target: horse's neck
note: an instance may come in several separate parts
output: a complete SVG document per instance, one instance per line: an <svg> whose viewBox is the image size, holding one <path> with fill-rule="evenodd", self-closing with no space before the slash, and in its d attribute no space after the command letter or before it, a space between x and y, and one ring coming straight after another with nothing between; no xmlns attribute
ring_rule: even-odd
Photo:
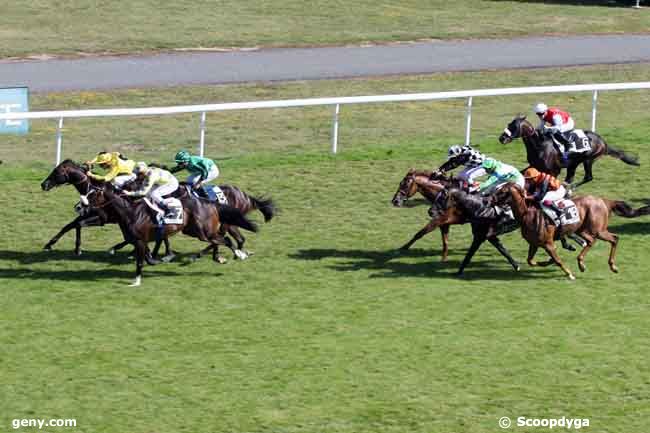
<svg viewBox="0 0 650 433"><path fill-rule="evenodd" d="M426 180L422 179L416 177L416 183L418 186L418 190L423 196L431 201L433 201L438 193L443 187L441 184L433 182L427 178Z"/></svg>
<svg viewBox="0 0 650 433"><path fill-rule="evenodd" d="M525 197L521 193L515 192L511 192L512 196L512 208L513 214L516 220L520 222L525 218L528 212L528 208L525 202Z"/></svg>

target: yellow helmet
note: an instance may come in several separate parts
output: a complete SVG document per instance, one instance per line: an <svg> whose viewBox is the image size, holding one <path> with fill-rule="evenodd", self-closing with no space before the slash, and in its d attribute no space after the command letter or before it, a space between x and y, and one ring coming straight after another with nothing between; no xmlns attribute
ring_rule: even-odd
<svg viewBox="0 0 650 433"><path fill-rule="evenodd" d="M103 152L97 155L96 162L98 164L106 164L111 162L112 158L111 154L106 152Z"/></svg>

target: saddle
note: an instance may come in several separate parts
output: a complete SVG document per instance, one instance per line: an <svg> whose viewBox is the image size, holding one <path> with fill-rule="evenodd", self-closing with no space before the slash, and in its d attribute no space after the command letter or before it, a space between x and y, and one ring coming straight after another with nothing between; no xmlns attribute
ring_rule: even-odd
<svg viewBox="0 0 650 433"><path fill-rule="evenodd" d="M555 135L551 135L553 142L556 146L558 148L564 152L571 154L575 153L580 154L587 152L591 150L591 141L582 129L574 129L569 133L567 137L570 144L569 145L568 149L565 149L565 144L558 141Z"/></svg>
<svg viewBox="0 0 650 433"><path fill-rule="evenodd" d="M177 198L169 197L162 200L168 210L160 221L157 217L163 211L155 204L149 198L145 197L144 200L148 207L156 212L154 216L158 224L183 224L183 207L180 201Z"/></svg>
<svg viewBox="0 0 650 433"><path fill-rule="evenodd" d="M566 225L578 223L580 222L580 216L577 208L574 202L569 199L561 199L553 202L554 206L562 211L562 212L559 216L554 210L540 204L541 209L548 218L552 224L556 226L561 225Z"/></svg>

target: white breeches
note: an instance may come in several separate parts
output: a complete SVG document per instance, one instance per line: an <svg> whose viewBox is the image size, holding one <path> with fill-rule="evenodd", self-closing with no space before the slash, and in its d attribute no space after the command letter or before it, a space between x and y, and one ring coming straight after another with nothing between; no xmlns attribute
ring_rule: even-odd
<svg viewBox="0 0 650 433"><path fill-rule="evenodd" d="M480 166L474 167L468 167L463 170L459 172L457 177L465 181L469 184L472 184L476 178L483 176L487 173L484 168Z"/></svg>
<svg viewBox="0 0 650 433"><path fill-rule="evenodd" d="M548 191L545 195L542 200L542 202L549 201L554 202L556 201L564 198L566 194L566 189L562 186L560 186L557 190L553 191Z"/></svg>
<svg viewBox="0 0 650 433"><path fill-rule="evenodd" d="M569 119L569 121L559 127L560 132L567 132L572 130L575 129L574 119Z"/></svg>
<svg viewBox="0 0 650 433"><path fill-rule="evenodd" d="M174 178L173 180L166 184L158 186L152 188L148 195L150 197L154 200L155 203L162 203L164 196L172 193L177 190L179 185L177 180Z"/></svg>
<svg viewBox="0 0 650 433"><path fill-rule="evenodd" d="M122 174L115 177L111 182L117 189L121 189L125 186L124 185L136 179L136 175L131 173L132 174Z"/></svg>
<svg viewBox="0 0 650 433"><path fill-rule="evenodd" d="M204 182L208 182L218 177L219 175L219 170L216 165L210 170L207 177L202 181ZM186 180L188 184L193 185L199 181L200 175L198 174L192 174Z"/></svg>

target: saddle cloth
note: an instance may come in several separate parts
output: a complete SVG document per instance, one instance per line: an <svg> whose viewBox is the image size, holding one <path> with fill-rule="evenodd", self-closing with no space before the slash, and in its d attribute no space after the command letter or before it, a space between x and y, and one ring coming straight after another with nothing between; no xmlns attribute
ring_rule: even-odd
<svg viewBox="0 0 650 433"><path fill-rule="evenodd" d="M562 210L562 213L559 220L555 211L542 205L541 207L543 211L553 224L557 226L561 224L562 225L574 224L580 222L580 216L577 208L574 202L568 199L562 199L554 202L554 205L558 208Z"/></svg>
<svg viewBox="0 0 650 433"><path fill-rule="evenodd" d="M553 136L553 140L557 147L565 151L571 153L582 153L587 152L591 150L591 142L583 130L579 129L574 129L569 135L569 140L570 144L569 149L564 149L564 145L561 143Z"/></svg>
<svg viewBox="0 0 650 433"><path fill-rule="evenodd" d="M220 204L229 204L226 196L221 189L221 188L215 185L204 185L203 188L207 193L209 197L210 201L217 202Z"/></svg>
<svg viewBox="0 0 650 433"><path fill-rule="evenodd" d="M183 208L181 202L175 198L170 197L163 200L168 209L168 210L161 221L157 221L158 223L167 224L183 224ZM153 203L150 199L145 197L144 200L148 206L152 209L157 212L161 211L161 209Z"/></svg>

